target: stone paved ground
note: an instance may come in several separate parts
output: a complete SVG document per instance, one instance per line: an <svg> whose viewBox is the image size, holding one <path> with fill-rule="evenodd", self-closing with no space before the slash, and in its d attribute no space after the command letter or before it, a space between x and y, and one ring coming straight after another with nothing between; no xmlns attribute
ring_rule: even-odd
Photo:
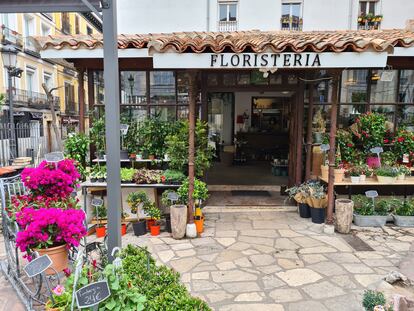
<svg viewBox="0 0 414 311"><path fill-rule="evenodd" d="M223 311L256 310L261 311L272 310L307 311L342 310L347 311L362 310L361 301L363 290L368 287L386 286L380 282L382 277L392 270L397 270L401 261L406 264L410 261L409 250L414 251L414 229L398 229L393 227L360 229L352 232L372 247L375 251L356 251L348 245L340 234L324 234L322 225L313 224L308 220L299 218L295 212L263 212L257 211L248 213L223 213L206 215L206 229L202 238L191 240L173 240L168 233L163 233L158 237L134 237L131 228L123 240L124 246L128 243L147 245L157 259L173 268L181 274L181 278L192 293L207 301L214 310ZM0 276L0 310L23 310L12 290L5 281L4 277Z"/></svg>
<svg viewBox="0 0 414 311"><path fill-rule="evenodd" d="M374 228L352 232L372 247L375 251L356 251L347 244L340 234L329 235L322 233L323 225L312 224L310 220L300 219L296 213L288 212L256 212L252 213L224 213L207 215L206 228L203 238L191 240L173 240L166 232L158 237L135 237L129 233L122 242L147 245L152 253L162 262L173 268L181 274L181 278L192 293L207 301L214 310L224 311L255 310L323 311L328 310L345 311L362 310L361 299L364 289L370 286L377 287L382 277L392 270L397 270L399 264L407 255L411 245L414 241L414 229Z"/></svg>

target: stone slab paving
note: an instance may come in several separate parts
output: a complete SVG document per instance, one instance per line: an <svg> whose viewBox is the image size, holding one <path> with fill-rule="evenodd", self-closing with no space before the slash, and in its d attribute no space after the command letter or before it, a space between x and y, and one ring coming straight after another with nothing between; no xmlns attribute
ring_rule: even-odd
<svg viewBox="0 0 414 311"><path fill-rule="evenodd" d="M212 308L219 311L266 310L305 311L326 310L345 311L362 310L361 301L363 291L367 288L377 287L383 277L391 270L398 270L400 263L405 262L411 246L414 242L414 229L403 229L394 227L378 228L363 228L353 227L353 233L374 249L374 251L356 251L338 234L328 235L323 232L323 225L317 225L306 219L301 219L296 213L284 212L257 211L250 213L223 213L206 215L205 230L201 238L190 240L173 240L166 232L157 237L144 236L138 238L129 233L122 242L146 245L157 259L180 273L182 281L193 294L207 301Z"/></svg>

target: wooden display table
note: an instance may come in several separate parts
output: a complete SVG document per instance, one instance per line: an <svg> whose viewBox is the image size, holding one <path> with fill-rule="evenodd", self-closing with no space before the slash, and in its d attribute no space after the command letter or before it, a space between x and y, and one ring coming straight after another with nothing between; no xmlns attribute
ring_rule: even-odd
<svg viewBox="0 0 414 311"><path fill-rule="evenodd" d="M371 178L366 178L365 182L355 183L351 182L350 178L344 178L344 180L340 182L335 182L333 187L344 187L348 189L348 196L351 200L352 189L356 187L364 188L368 188L372 190L383 187L396 187L404 189L404 194L405 199L409 195L414 194L414 177L406 177L406 180L397 180L393 183L389 183L379 182L375 177ZM327 184L328 180L319 176L318 179ZM409 189L413 191L408 192Z"/></svg>

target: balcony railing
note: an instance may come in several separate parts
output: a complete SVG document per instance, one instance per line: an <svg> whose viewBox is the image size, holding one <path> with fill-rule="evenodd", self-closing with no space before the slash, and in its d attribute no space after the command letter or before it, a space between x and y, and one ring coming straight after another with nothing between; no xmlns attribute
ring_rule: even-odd
<svg viewBox="0 0 414 311"><path fill-rule="evenodd" d="M301 31L302 29L303 23L303 19L297 16L293 16L285 15L281 17L281 30L286 30Z"/></svg>
<svg viewBox="0 0 414 311"><path fill-rule="evenodd" d="M4 44L10 44L15 45L18 47L22 47L23 45L23 36L16 31L13 30L9 28L4 25L2 25L1 28L2 31L1 36L1 42Z"/></svg>
<svg viewBox="0 0 414 311"><path fill-rule="evenodd" d="M358 24L358 30L376 30L380 29L382 19L382 15L360 15L357 20Z"/></svg>
<svg viewBox="0 0 414 311"><path fill-rule="evenodd" d="M238 27L238 21L218 21L218 31L237 31Z"/></svg>
<svg viewBox="0 0 414 311"><path fill-rule="evenodd" d="M77 110L77 103L73 101L70 100L66 100L65 103L65 115L75 116L79 114Z"/></svg>
<svg viewBox="0 0 414 311"><path fill-rule="evenodd" d="M35 108L40 109L48 109L49 107L46 94L26 90L18 89L12 89L13 97L13 103L16 105ZM59 103L59 97L54 95L53 99L55 110L60 110ZM8 90L7 89L3 90L6 95L6 100L5 104L7 105L9 100L8 95Z"/></svg>

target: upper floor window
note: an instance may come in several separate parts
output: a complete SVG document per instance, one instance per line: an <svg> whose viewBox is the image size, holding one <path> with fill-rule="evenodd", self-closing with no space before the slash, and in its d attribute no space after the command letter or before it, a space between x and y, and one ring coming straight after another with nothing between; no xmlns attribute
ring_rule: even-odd
<svg viewBox="0 0 414 311"><path fill-rule="evenodd" d="M43 36L47 36L51 34L51 27L49 25L42 23L41 28L41 35Z"/></svg>
<svg viewBox="0 0 414 311"><path fill-rule="evenodd" d="M66 34L70 34L71 32L70 18L69 13L65 12L63 12L62 14L61 12L61 17L62 29L61 27L62 32Z"/></svg>
<svg viewBox="0 0 414 311"><path fill-rule="evenodd" d="M36 80L36 68L30 67L26 67L26 90L28 93L28 95L29 97L33 96L33 91L34 93L37 89Z"/></svg>
<svg viewBox="0 0 414 311"><path fill-rule="evenodd" d="M302 23L303 25L302 16L302 3L300 2L287 2L282 4L281 29L284 30L302 30Z"/></svg>
<svg viewBox="0 0 414 311"><path fill-rule="evenodd" d="M219 14L218 29L220 31L233 31L237 30L237 2L233 1L234 2L219 2L219 9L218 16Z"/></svg>
<svg viewBox="0 0 414 311"><path fill-rule="evenodd" d="M43 82L47 87L49 90L53 87L52 74L47 72L44 72L43 77Z"/></svg>
<svg viewBox="0 0 414 311"><path fill-rule="evenodd" d="M80 34L80 24L79 17L77 14L75 17L75 32L76 34Z"/></svg>
<svg viewBox="0 0 414 311"><path fill-rule="evenodd" d="M87 26L86 28L87 32L87 35L92 35L93 33L93 31L91 27Z"/></svg>
<svg viewBox="0 0 414 311"><path fill-rule="evenodd" d="M377 11L377 5L378 1L376 0L372 0L368 1L360 1L359 4L358 27L358 29L364 30L375 29L379 29L381 21L382 21L382 15L379 15Z"/></svg>

